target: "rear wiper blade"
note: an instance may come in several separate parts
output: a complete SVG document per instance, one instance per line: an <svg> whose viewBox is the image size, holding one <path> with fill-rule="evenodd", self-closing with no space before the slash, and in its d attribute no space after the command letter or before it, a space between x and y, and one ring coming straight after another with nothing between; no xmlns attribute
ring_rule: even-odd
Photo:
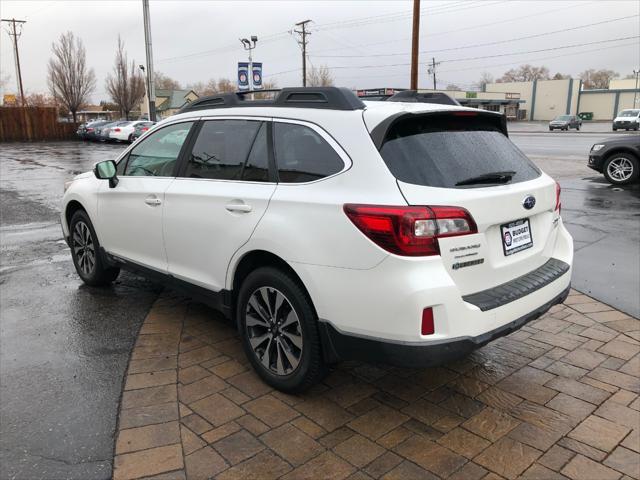
<svg viewBox="0 0 640 480"><path fill-rule="evenodd" d="M501 171L497 172L493 172L473 177L460 181L455 184L457 186L472 185L476 184L493 183L508 183L516 173L515 171Z"/></svg>

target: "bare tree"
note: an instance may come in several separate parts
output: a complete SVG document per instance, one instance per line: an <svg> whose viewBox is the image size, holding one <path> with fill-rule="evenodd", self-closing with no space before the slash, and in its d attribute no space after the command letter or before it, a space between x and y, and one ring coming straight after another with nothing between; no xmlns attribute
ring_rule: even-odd
<svg viewBox="0 0 640 480"><path fill-rule="evenodd" d="M153 77L154 75L154 83L156 88L159 89L178 90L182 89L181 84L176 80L166 75L161 72L155 71Z"/></svg>
<svg viewBox="0 0 640 480"><path fill-rule="evenodd" d="M222 78L218 80L217 85L217 92L221 93L225 93L234 92L237 90L236 84L227 78Z"/></svg>
<svg viewBox="0 0 640 480"><path fill-rule="evenodd" d="M567 74L563 74L559 72L557 72L552 78L553 80L557 80L570 79L571 77L571 75Z"/></svg>
<svg viewBox="0 0 640 480"><path fill-rule="evenodd" d="M330 86L334 85L333 78L327 66L323 65L318 67L312 66L307 73L307 86Z"/></svg>
<svg viewBox="0 0 640 480"><path fill-rule="evenodd" d="M482 72L479 81L475 83L475 86L481 91L486 91L486 86L491 83L494 83L494 77L488 72Z"/></svg>
<svg viewBox="0 0 640 480"><path fill-rule="evenodd" d="M25 101L28 106L37 107L56 107L57 105L55 99L51 96L44 93L31 93L26 96Z"/></svg>
<svg viewBox="0 0 640 480"><path fill-rule="evenodd" d="M453 84L448 84L445 89L445 90L452 91L459 91L463 90L457 85Z"/></svg>
<svg viewBox="0 0 640 480"><path fill-rule="evenodd" d="M76 122L77 112L86 101L95 88L95 75L93 70L86 67L86 53L81 39L75 37L71 31L61 35L58 41L52 44L53 57L48 62L48 85L52 97L72 114L74 123Z"/></svg>
<svg viewBox="0 0 640 480"><path fill-rule="evenodd" d="M114 103L118 106L121 115L128 119L131 112L140 102L143 98L145 93L144 86L144 80L136 68L135 60L131 62L130 70L128 67L128 58L126 52L124 52L124 44L118 36L118 51L117 49L114 65L114 75L108 75L106 82L106 89Z"/></svg>
<svg viewBox="0 0 640 480"><path fill-rule="evenodd" d="M603 69L599 70L589 69L581 73L580 77L583 82L583 89L607 89L611 80L620 76L616 71Z"/></svg>
<svg viewBox="0 0 640 480"><path fill-rule="evenodd" d="M496 81L501 82L524 82L536 80L547 80L550 78L549 69L544 66L537 67L529 64L524 64L517 68L511 69L503 74L501 78Z"/></svg>

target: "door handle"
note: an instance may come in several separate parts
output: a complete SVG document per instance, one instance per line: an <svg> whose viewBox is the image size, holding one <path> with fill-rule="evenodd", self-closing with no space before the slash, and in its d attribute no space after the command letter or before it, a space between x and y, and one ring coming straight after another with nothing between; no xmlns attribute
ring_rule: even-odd
<svg viewBox="0 0 640 480"><path fill-rule="evenodd" d="M242 203L230 203L225 206L226 210L230 211L231 212L240 212L247 213L252 211L252 207L249 205Z"/></svg>
<svg viewBox="0 0 640 480"><path fill-rule="evenodd" d="M162 200L156 197L148 197L145 199L145 203L151 206L157 206L161 205L162 201Z"/></svg>

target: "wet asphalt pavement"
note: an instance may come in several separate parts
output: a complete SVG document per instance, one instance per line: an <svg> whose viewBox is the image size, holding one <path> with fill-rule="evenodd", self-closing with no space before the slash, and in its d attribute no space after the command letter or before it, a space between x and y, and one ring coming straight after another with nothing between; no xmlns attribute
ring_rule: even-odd
<svg viewBox="0 0 640 480"><path fill-rule="evenodd" d="M97 161L116 157L124 146L61 142L37 144L2 144L0 157L0 478L32 479L37 478L107 478L111 477L115 427L123 376L134 341L144 317L160 288L138 277L123 273L111 289L96 289L83 286L74 271L68 247L64 243L58 221L58 210L64 182L75 174L88 170ZM590 146L607 135L587 133L535 134L514 132L511 136L515 143L549 174L559 179L563 188L563 219L574 237L576 250L573 284L576 288L637 317L640 313L638 290L640 283L640 185L616 189L608 185L600 175L584 166Z"/></svg>
<svg viewBox="0 0 640 480"><path fill-rule="evenodd" d="M121 147L59 143L31 145L3 145L0 155L0 434L0 479L105 479L111 477L115 427L123 377L138 330L159 289L147 281L123 273L111 289L96 289L83 286L74 270L69 250L62 238L57 211L64 180L90 168L93 162L113 157Z"/></svg>

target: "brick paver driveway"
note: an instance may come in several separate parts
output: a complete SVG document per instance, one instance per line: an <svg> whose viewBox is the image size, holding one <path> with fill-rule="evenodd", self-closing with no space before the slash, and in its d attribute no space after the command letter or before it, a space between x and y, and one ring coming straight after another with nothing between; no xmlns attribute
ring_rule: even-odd
<svg viewBox="0 0 640 480"><path fill-rule="evenodd" d="M199 478L242 479L296 478L469 479L527 478L532 479L639 479L640 471L640 322L574 291L564 305L555 306L548 314L517 332L489 344L464 360L438 368L412 370L350 362L341 364L320 385L301 396L285 395L269 388L250 370L235 332L209 310L178 297L164 296L158 301L146 319L133 352L123 394L114 466L115 479L149 477L167 479Z"/></svg>

